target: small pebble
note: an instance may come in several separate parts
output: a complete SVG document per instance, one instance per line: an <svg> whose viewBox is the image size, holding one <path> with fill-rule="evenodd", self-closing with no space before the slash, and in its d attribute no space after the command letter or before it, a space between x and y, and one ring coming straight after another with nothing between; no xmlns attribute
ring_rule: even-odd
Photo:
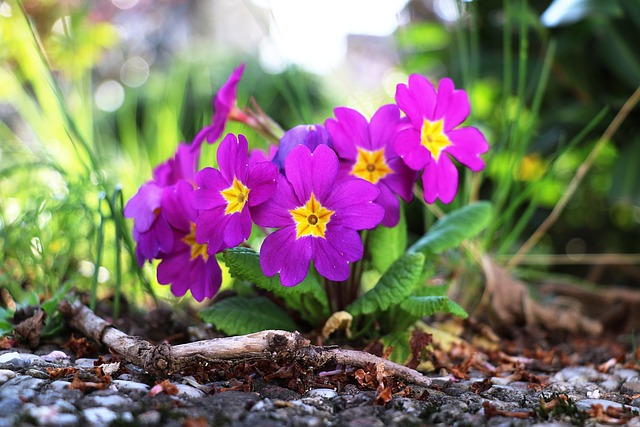
<svg viewBox="0 0 640 427"><path fill-rule="evenodd" d="M16 373L13 371L5 369L0 369L0 384L1 384L15 377Z"/></svg>
<svg viewBox="0 0 640 427"><path fill-rule="evenodd" d="M110 409L103 407L96 407L92 408L88 408L83 411L83 415L88 424L93 427L98 427L107 426L118 418L118 414Z"/></svg>
<svg viewBox="0 0 640 427"><path fill-rule="evenodd" d="M204 392L194 387L184 384L175 384L178 390L178 396L189 398L199 398L204 396L205 394Z"/></svg>
<svg viewBox="0 0 640 427"><path fill-rule="evenodd" d="M318 389L313 389L308 391L305 395L305 397L310 397L321 398L330 399L337 396L338 395L336 391L332 389L326 388L316 388Z"/></svg>

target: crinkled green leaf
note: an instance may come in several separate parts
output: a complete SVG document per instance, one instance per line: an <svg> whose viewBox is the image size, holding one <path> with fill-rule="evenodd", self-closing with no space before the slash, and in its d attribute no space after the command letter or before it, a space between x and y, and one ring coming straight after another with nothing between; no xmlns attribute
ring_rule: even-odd
<svg viewBox="0 0 640 427"><path fill-rule="evenodd" d="M380 340L384 346L384 351L393 346L393 350L389 356L389 360L399 364L403 364L407 362L411 356L411 350L410 345L411 333L408 329L404 331L390 334L383 336Z"/></svg>
<svg viewBox="0 0 640 427"><path fill-rule="evenodd" d="M434 225L426 234L408 249L408 252L420 252L427 255L432 254L438 254L444 251L458 246L466 239L472 238L481 232L484 228L488 226L493 216L493 209L491 203L484 201L471 204L452 212L441 218Z"/></svg>
<svg viewBox="0 0 640 427"><path fill-rule="evenodd" d="M203 320L212 324L218 329L228 335L242 335L269 329L274 329L292 331L298 328L291 318L281 308L265 297L231 297L222 300L203 310L199 314Z"/></svg>
<svg viewBox="0 0 640 427"><path fill-rule="evenodd" d="M420 278L424 263L424 255L420 253L406 253L394 262L390 268L384 273L374 287L354 301L347 309L352 315L368 314L378 311L384 311L393 305L401 303L404 300L411 294Z"/></svg>
<svg viewBox="0 0 640 427"><path fill-rule="evenodd" d="M328 300L325 292L315 275L310 274L298 285L291 287L282 286L279 275L268 277L263 274L260 264L259 255L254 249L237 247L225 250L223 255L225 263L232 277L249 281L279 297L285 298L289 298L293 297L299 300L302 294L311 294L324 310L328 310Z"/></svg>
<svg viewBox="0 0 640 427"><path fill-rule="evenodd" d="M378 272L383 273L391 266L393 262L401 256L405 252L407 245L407 226L403 211L401 208L400 222L395 226L391 228L380 226L369 232L368 239L368 250L371 256L371 261L373 266Z"/></svg>
<svg viewBox="0 0 640 427"><path fill-rule="evenodd" d="M459 305L445 296L410 296L400 304L400 308L413 316L422 317L429 316L438 313L446 313L455 315L466 319L468 316L467 312Z"/></svg>

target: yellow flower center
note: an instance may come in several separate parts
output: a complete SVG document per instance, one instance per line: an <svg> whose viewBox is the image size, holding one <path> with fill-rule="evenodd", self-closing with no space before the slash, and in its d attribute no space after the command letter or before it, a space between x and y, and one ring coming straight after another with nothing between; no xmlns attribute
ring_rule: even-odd
<svg viewBox="0 0 640 427"><path fill-rule="evenodd" d="M444 122L443 118L433 123L425 118L421 132L421 142L423 146L428 149L434 159L438 161L441 153L444 149L452 144L451 142L444 132Z"/></svg>
<svg viewBox="0 0 640 427"><path fill-rule="evenodd" d="M227 206L225 210L225 215L241 212L248 200L248 195L250 190L235 177L234 178L232 185L226 189L219 192L227 202Z"/></svg>
<svg viewBox="0 0 640 427"><path fill-rule="evenodd" d="M191 227L191 232L186 236L182 240L186 243L191 247L191 260L195 260L201 255L205 262L208 260L208 244L200 244L196 242L195 233L196 228L196 224L192 222L190 225Z"/></svg>
<svg viewBox="0 0 640 427"><path fill-rule="evenodd" d="M384 155L384 149L374 151L370 151L357 147L358 155L357 159L350 173L355 176L363 179L375 184L384 177L393 172L386 163Z"/></svg>
<svg viewBox="0 0 640 427"><path fill-rule="evenodd" d="M325 208L315 199L315 195L312 193L309 200L305 204L305 205L289 211L296 224L296 239L306 236L320 237L325 238L326 227L334 211Z"/></svg>

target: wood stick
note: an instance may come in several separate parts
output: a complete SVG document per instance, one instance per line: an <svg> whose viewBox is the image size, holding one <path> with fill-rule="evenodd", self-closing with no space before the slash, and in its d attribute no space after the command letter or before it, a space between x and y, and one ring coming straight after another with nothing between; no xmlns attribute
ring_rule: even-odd
<svg viewBox="0 0 640 427"><path fill-rule="evenodd" d="M300 363L317 369L328 364L339 364L362 368L372 363L384 368L385 373L413 384L427 386L431 384L431 379L414 370L363 351L329 348L311 345L310 341L297 332L274 330L267 330L241 336L219 338L172 346L166 343L155 346L140 337L127 335L96 315L87 307L78 301L72 302L64 300L59 304L60 311L67 319L69 325L85 335L106 346L129 362L139 366L149 373L163 378L200 364L213 364L223 362L263 359L268 360L282 360Z"/></svg>

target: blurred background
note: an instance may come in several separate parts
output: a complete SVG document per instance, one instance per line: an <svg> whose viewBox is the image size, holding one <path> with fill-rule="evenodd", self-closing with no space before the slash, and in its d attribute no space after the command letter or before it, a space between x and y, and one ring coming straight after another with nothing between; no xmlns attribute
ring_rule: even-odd
<svg viewBox="0 0 640 427"><path fill-rule="evenodd" d="M632 1L561 0L545 1L507 0L462 1L458 0L95 0L6 0L0 2L0 284L3 302L28 298L35 290L50 295L74 286L108 296L121 286L131 287L128 295L168 292L154 284L151 271L138 272L131 257L130 222L121 218L122 206L151 175L153 167L172 155L179 141L189 141L212 117L211 97L240 63L248 64L239 88L239 106L248 105L251 97L285 129L304 123L323 123L337 106L356 108L368 117L381 105L392 102L396 85L415 72L434 80L449 76L470 95L472 114L466 124L481 128L491 145L484 173L463 175L461 192L453 205L434 207L445 212L478 199L493 201L498 216L480 242L481 249L506 265L565 195L569 203L542 239L515 265L522 276L562 274L603 285L638 285L640 279L640 109L631 110L611 139L600 139L609 125L640 84L640 3ZM436 217L418 201L407 210L411 233L418 238ZM569 185L581 166L587 173L574 191ZM248 137L255 147L265 148L267 143L251 133ZM202 161L211 163L215 150L208 146ZM245 131L232 124L226 130Z"/></svg>

